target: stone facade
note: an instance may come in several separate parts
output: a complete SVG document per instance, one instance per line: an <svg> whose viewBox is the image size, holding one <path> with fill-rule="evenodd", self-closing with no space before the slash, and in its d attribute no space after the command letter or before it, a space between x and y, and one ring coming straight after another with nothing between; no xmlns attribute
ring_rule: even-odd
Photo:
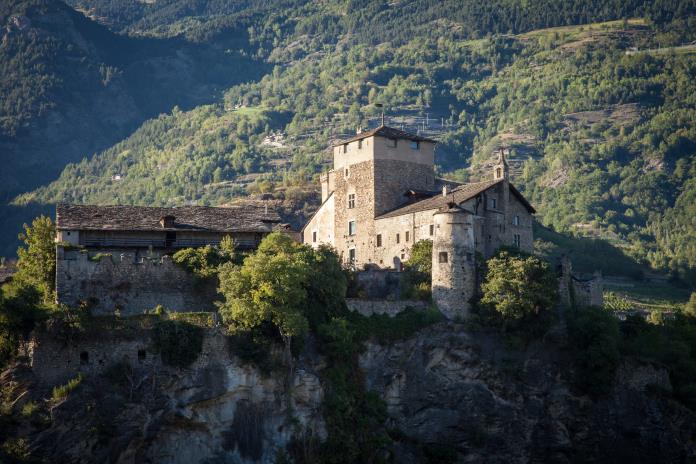
<svg viewBox="0 0 696 464"><path fill-rule="evenodd" d="M346 302L348 309L367 317L374 315L387 315L393 317L409 308L418 309L423 310L427 308L427 302L416 300L396 300L398 301L378 300L354 299L348 298Z"/></svg>
<svg viewBox="0 0 696 464"><path fill-rule="evenodd" d="M468 313L468 300L473 296L476 283L475 266L467 264L478 253L487 258L502 246L514 246L531 253L533 247L532 223L534 210L509 181L509 168L502 152L493 170L493 180L462 185L434 177L434 141L383 126L376 129L334 145L334 168L321 176L323 205L303 229L303 241L316 247L323 243L333 246L345 264L357 269L373 266L399 271L410 256L411 246L421 240L434 240L443 251L449 253L455 261L436 266L444 272L433 276L433 294L436 300L442 298L443 310L450 317ZM462 212L437 219L441 212L451 210L452 204ZM434 252L434 265L438 255Z"/></svg>
<svg viewBox="0 0 696 464"><path fill-rule="evenodd" d="M571 261L567 256L563 256L559 265L559 294L561 305L568 307L581 307L594 306L599 307L603 306L603 293L604 287L601 272L597 271L589 278L585 278L574 275Z"/></svg>
<svg viewBox="0 0 696 464"><path fill-rule="evenodd" d="M103 249L98 252L83 250L66 250L59 245L56 264L56 291L58 302L74 307L84 303L88 305L93 315L111 315L117 312L123 315L132 315L145 313L160 305L164 306L167 310L177 312L200 311L215 311L214 302L217 296L215 283L197 281L190 272L173 262L169 256L150 255L149 253L122 249Z"/></svg>

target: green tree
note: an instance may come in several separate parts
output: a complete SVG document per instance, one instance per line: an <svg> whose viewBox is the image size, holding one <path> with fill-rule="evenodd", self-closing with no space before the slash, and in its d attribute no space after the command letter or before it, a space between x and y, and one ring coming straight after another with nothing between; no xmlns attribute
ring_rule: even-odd
<svg viewBox="0 0 696 464"><path fill-rule="evenodd" d="M246 258L242 266L224 265L220 273L220 291L226 299L221 309L221 313L226 320L238 326L250 329L257 327L265 322L269 322L276 326L285 343L289 348L292 337L302 335L308 330L308 322L303 312L307 296L303 284L307 279L308 269L301 253L301 246L292 241L289 236L279 233L273 233L263 240L256 253Z"/></svg>
<svg viewBox="0 0 696 464"><path fill-rule="evenodd" d="M31 226L24 224L25 232L18 235L25 245L17 250L18 260L17 266L18 271L14 279L34 286L41 292L43 303L49 303L55 300L55 263L56 259L55 252L55 227L51 219L42 215L34 220Z"/></svg>
<svg viewBox="0 0 696 464"><path fill-rule="evenodd" d="M696 292L692 292L689 301L685 304L684 311L685 314L692 317L696 317Z"/></svg>
<svg viewBox="0 0 696 464"><path fill-rule="evenodd" d="M532 315L537 315L550 308L555 303L557 295L557 281L548 263L532 256L515 256L503 251L487 261L488 270L482 287L483 295L481 302L489 306L502 315L505 320L520 320Z"/></svg>
<svg viewBox="0 0 696 464"><path fill-rule="evenodd" d="M432 240L420 240L414 244L411 250L410 256L404 267L404 271L401 276L402 282L402 297L425 300L431 297L432 256Z"/></svg>

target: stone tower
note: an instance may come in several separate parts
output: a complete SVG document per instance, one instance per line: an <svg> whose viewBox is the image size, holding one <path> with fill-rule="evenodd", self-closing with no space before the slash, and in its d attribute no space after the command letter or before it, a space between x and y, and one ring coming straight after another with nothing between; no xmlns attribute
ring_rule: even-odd
<svg viewBox="0 0 696 464"><path fill-rule="evenodd" d="M449 319L459 318L466 318L470 311L470 300L475 293L476 285L475 247L474 231L475 215L454 203L450 203L446 209L436 212L434 216L435 235L433 241L432 264L432 293L433 299L442 313Z"/></svg>

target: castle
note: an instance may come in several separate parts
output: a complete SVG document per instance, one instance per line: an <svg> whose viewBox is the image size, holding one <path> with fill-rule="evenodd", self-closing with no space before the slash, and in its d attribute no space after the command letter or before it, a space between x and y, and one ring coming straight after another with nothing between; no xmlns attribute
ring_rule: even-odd
<svg viewBox="0 0 696 464"><path fill-rule="evenodd" d="M327 243L335 248L345 264L356 269L372 266L401 270L403 262L408 260L411 247L418 241L426 239L433 242L432 290L433 298L442 312L449 318L466 316L477 285L476 254L488 258L501 246L516 247L530 253L533 247L532 216L536 211L509 181L509 166L502 151L499 156L490 181L464 184L437 178L434 168L434 140L382 125L333 145L333 168L321 176L322 204L302 230L303 242L314 247Z"/></svg>

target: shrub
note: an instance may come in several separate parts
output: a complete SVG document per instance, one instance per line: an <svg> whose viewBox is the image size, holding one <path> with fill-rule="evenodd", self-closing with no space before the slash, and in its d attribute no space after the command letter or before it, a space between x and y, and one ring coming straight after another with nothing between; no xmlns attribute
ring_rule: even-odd
<svg viewBox="0 0 696 464"><path fill-rule="evenodd" d="M202 350L203 339L204 333L202 328L185 321L165 320L161 320L155 326L153 332L154 343L155 347L160 353L163 362L168 365L178 367L187 367L198 358Z"/></svg>
<svg viewBox="0 0 696 464"><path fill-rule="evenodd" d="M505 321L517 321L540 314L550 309L557 299L557 281L548 263L532 256L515 256L506 251L501 251L498 255L488 260L487 264L488 268L482 288L483 295L481 303L500 314Z"/></svg>
<svg viewBox="0 0 696 464"><path fill-rule="evenodd" d="M21 411L21 415L28 418L34 415L34 414L39 408L39 407L37 403L33 401L29 401L23 406Z"/></svg>
<svg viewBox="0 0 696 464"><path fill-rule="evenodd" d="M571 344L573 348L575 372L575 384L582 390L594 395L599 395L608 391L612 384L615 371L618 365L619 357L619 327L617 319L610 313L600 308L590 307L569 314L568 325Z"/></svg>
<svg viewBox="0 0 696 464"><path fill-rule="evenodd" d="M77 388L82 381L84 377L80 373L77 377L71 380L67 384L60 386L54 387L52 391L52 400L59 400L67 398L68 394Z"/></svg>

